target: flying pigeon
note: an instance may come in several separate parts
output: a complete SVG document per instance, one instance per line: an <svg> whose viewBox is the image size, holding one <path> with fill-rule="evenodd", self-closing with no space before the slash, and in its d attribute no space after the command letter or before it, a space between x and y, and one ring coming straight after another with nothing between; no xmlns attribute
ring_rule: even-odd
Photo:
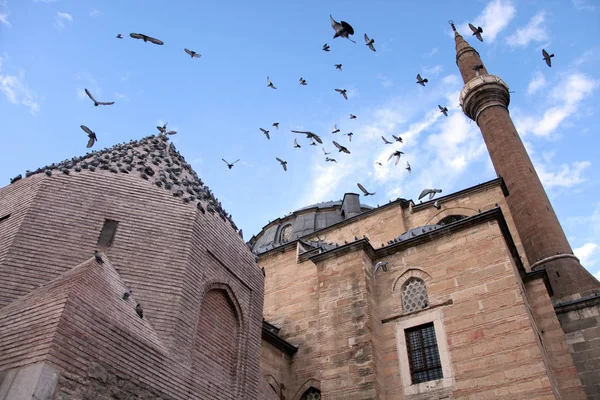
<svg viewBox="0 0 600 400"><path fill-rule="evenodd" d="M224 159L221 160L224 161L227 165L228 169L231 169L235 166L233 165L239 161L239 159L232 163L230 163Z"/></svg>
<svg viewBox="0 0 600 400"><path fill-rule="evenodd" d="M287 161L284 161L279 158L276 158L277 162L278 160L279 162L282 166L285 172L286 170L287 172Z"/></svg>
<svg viewBox="0 0 600 400"><path fill-rule="evenodd" d="M269 131L262 128L258 128L266 135L267 139L270 139L269 132Z"/></svg>
<svg viewBox="0 0 600 400"><path fill-rule="evenodd" d="M114 104L114 100L113 102L99 102L95 100L95 99L87 88L86 87L85 92L88 96L94 103L94 106L103 105L110 105Z"/></svg>
<svg viewBox="0 0 600 400"><path fill-rule="evenodd" d="M438 105L438 109L439 108L441 113L445 115L447 118L448 114L448 109L445 107L440 106L442 105Z"/></svg>
<svg viewBox="0 0 600 400"><path fill-rule="evenodd" d="M378 165L381 167L382 165L382 163L377 161L374 163Z"/></svg>
<svg viewBox="0 0 600 400"><path fill-rule="evenodd" d="M341 132L340 131L340 129L336 127L338 126L335 124L334 123L334 128L332 132L333 134Z"/></svg>
<svg viewBox="0 0 600 400"><path fill-rule="evenodd" d="M322 50L326 52L329 52L330 50L330 46L326 43L325 45L324 43Z"/></svg>
<svg viewBox="0 0 600 400"><path fill-rule="evenodd" d="M94 254L95 259L99 264L103 264L104 262L100 253L96 250L95 249Z"/></svg>
<svg viewBox="0 0 600 400"><path fill-rule="evenodd" d="M481 35L483 33L483 29L480 27L476 27L470 23L468 24L473 33L474 36L476 36L476 38L482 42L483 42L483 39Z"/></svg>
<svg viewBox="0 0 600 400"><path fill-rule="evenodd" d="M131 290L124 292L124 295L123 293L122 298L123 300L127 300L130 296L132 292Z"/></svg>
<svg viewBox="0 0 600 400"><path fill-rule="evenodd" d="M350 115L350 119L356 119L357 117L355 115L351 114Z"/></svg>
<svg viewBox="0 0 600 400"><path fill-rule="evenodd" d="M374 39L369 39L369 38L365 32L364 37L366 43L366 47L367 45L371 50L375 52L376 50L373 45L374 41L375 43Z"/></svg>
<svg viewBox="0 0 600 400"><path fill-rule="evenodd" d="M317 144L311 137L310 141L310 145L313 146L317 146Z"/></svg>
<svg viewBox="0 0 600 400"><path fill-rule="evenodd" d="M421 193L418 198L418 200L420 200L424 197L428 195L429 195L429 200L430 200L434 197L436 193L440 193L443 191L440 189L424 189Z"/></svg>
<svg viewBox="0 0 600 400"><path fill-rule="evenodd" d="M546 62L546 63L550 68L551 66L551 58L554 57L554 54L548 54L546 50L544 49L542 49L542 53L544 58L543 58Z"/></svg>
<svg viewBox="0 0 600 400"><path fill-rule="evenodd" d="M271 78L267 77L268 88L269 87L273 89L277 89L270 80L270 79Z"/></svg>
<svg viewBox="0 0 600 400"><path fill-rule="evenodd" d="M353 35L354 34L354 30L351 25L344 21L341 21L341 23L339 23L333 19L333 18L330 14L330 19L332 27L335 30L334 39L338 37L343 37L355 43L352 39L349 38L349 35Z"/></svg>
<svg viewBox="0 0 600 400"><path fill-rule="evenodd" d="M338 162L334 159L329 157L326 157L325 161L328 162L333 162L337 163Z"/></svg>
<svg viewBox="0 0 600 400"><path fill-rule="evenodd" d="M424 84L428 82L428 79L422 79L419 73L417 76L417 82L415 82L421 85L424 86L426 85Z"/></svg>
<svg viewBox="0 0 600 400"><path fill-rule="evenodd" d="M375 192L371 193L372 192L367 191L365 187L359 183L356 184L363 193L365 197L371 195L375 195Z"/></svg>
<svg viewBox="0 0 600 400"><path fill-rule="evenodd" d="M379 268L381 268L383 272L387 272L387 266L388 262L385 262L381 261L377 263L374 268L373 275L374 275Z"/></svg>
<svg viewBox="0 0 600 400"><path fill-rule="evenodd" d="M276 122L271 125L274 126L278 131L279 124L280 123Z"/></svg>
<svg viewBox="0 0 600 400"><path fill-rule="evenodd" d="M97 140L97 136L96 136L95 132L91 131L87 126L83 125L80 125L81 129L85 131L88 135L89 139L86 147L89 148L91 148Z"/></svg>
<svg viewBox="0 0 600 400"><path fill-rule="evenodd" d="M300 76L300 81L299 79L300 85L307 85L307 84L306 80L301 77Z"/></svg>
<svg viewBox="0 0 600 400"><path fill-rule="evenodd" d="M437 210L440 210L441 209L441 205L440 205L438 200L436 200L433 205Z"/></svg>
<svg viewBox="0 0 600 400"><path fill-rule="evenodd" d="M383 136L381 136L381 137L385 144L392 144L394 143L389 141Z"/></svg>
<svg viewBox="0 0 600 400"><path fill-rule="evenodd" d="M160 40L157 39L143 34L131 33L130 32L130 37L134 38L135 39L143 39L144 42L150 42L159 45L163 45L164 43Z"/></svg>
<svg viewBox="0 0 600 400"><path fill-rule="evenodd" d="M396 142L398 142L403 143L403 142L402 138L398 136L392 135L392 136Z"/></svg>
<svg viewBox="0 0 600 400"><path fill-rule="evenodd" d="M342 71L342 64L334 64L335 68L341 71Z"/></svg>
<svg viewBox="0 0 600 400"><path fill-rule="evenodd" d="M330 152L326 152L324 148L322 148L324 155L326 156L330 154L332 153Z"/></svg>
<svg viewBox="0 0 600 400"><path fill-rule="evenodd" d="M309 131L297 131L293 130L290 132L301 134L305 134L309 140L314 138L315 141L321 144L322 144L322 141L320 137L314 133L313 133Z"/></svg>
<svg viewBox="0 0 600 400"><path fill-rule="evenodd" d="M201 56L200 54L194 51L190 50L186 48L184 48L184 51L192 57L190 58L200 58Z"/></svg>
<svg viewBox="0 0 600 400"><path fill-rule="evenodd" d="M168 123L169 122L165 122L165 124L161 127L162 126L157 126L157 128L160 132L161 133L166 133L166 127Z"/></svg>
<svg viewBox="0 0 600 400"><path fill-rule="evenodd" d="M115 37L118 39L123 39L122 35L120 33Z"/></svg>
<svg viewBox="0 0 600 400"><path fill-rule="evenodd" d="M347 135L349 137L349 141L351 142L353 134L354 133L350 132L343 135Z"/></svg>
<svg viewBox="0 0 600 400"><path fill-rule="evenodd" d="M143 319L143 311L142 306L138 303L136 306L135 310L138 316Z"/></svg>
<svg viewBox="0 0 600 400"><path fill-rule="evenodd" d="M411 173L411 167L408 161L407 162L406 170L410 173Z"/></svg>
<svg viewBox="0 0 600 400"><path fill-rule="evenodd" d="M480 65L476 65L472 68L475 72L476 70L476 76L479 76L480 74L480 72L479 71L485 67L481 64Z"/></svg>
<svg viewBox="0 0 600 400"><path fill-rule="evenodd" d="M351 152L345 147L341 145L335 141L333 141L333 143L335 146L339 151L339 152L343 152L349 154L351 154Z"/></svg>
<svg viewBox="0 0 600 400"><path fill-rule="evenodd" d="M298 143L296 138L294 138L294 148L301 148L301 147Z"/></svg>
<svg viewBox="0 0 600 400"><path fill-rule="evenodd" d="M337 89L336 87L335 91L339 92L346 100L348 99L346 91L348 90L344 89Z"/></svg>
<svg viewBox="0 0 600 400"><path fill-rule="evenodd" d="M394 157L396 157L396 160L394 165L397 165L400 159L402 154L405 154L401 151L397 150L393 152L388 159L388 161Z"/></svg>

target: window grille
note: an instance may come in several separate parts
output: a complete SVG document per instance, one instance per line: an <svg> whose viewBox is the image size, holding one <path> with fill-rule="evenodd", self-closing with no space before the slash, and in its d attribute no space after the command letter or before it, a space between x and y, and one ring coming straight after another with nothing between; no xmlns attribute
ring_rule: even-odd
<svg viewBox="0 0 600 400"><path fill-rule="evenodd" d="M315 388L312 387L305 391L301 398L301 400L321 400L321 394L319 390Z"/></svg>
<svg viewBox="0 0 600 400"><path fill-rule="evenodd" d="M409 361L412 384L417 384L443 378L441 363L436 338L434 326L433 322L425 324L405 330L407 349Z"/></svg>
<svg viewBox="0 0 600 400"><path fill-rule="evenodd" d="M429 305L426 286L424 280L417 278L411 278L406 281L402 288L402 292L403 312L406 313L425 308Z"/></svg>

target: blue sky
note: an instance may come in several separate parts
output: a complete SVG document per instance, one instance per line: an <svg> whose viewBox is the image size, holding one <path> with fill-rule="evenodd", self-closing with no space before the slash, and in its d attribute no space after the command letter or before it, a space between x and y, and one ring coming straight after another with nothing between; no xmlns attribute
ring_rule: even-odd
<svg viewBox="0 0 600 400"><path fill-rule="evenodd" d="M0 104L2 147L0 161L0 181L4 184L21 172L85 153L86 137L79 127L83 123L97 132L99 148L157 133L156 125L165 121L178 132L172 141L222 202L248 239L270 220L314 202L341 199L345 192L357 192L357 181L378 194L362 201L375 206L400 197L415 199L424 187L440 187L446 194L496 177L478 129L457 107L462 82L455 63L454 42L448 20L453 19L462 35L478 50L489 72L501 76L513 90L510 110L574 250L588 269L600 276L600 134L596 121L600 86L600 3L591 0L555 1L444 1L426 6L424 2L377 1L243 2L59 0L0 0ZM325 163L321 147L312 147L303 136L291 134L291 128L319 133L339 164ZM392 146L385 146L379 136L402 135L404 156L397 168L386 162ZM354 25L356 45L342 38L334 39L328 14ZM128 38L130 32L141 32L165 41L162 47ZM87 87L100 100L117 102L111 107L94 107L82 92ZM483 44L471 37L466 22L483 26ZM550 69L540 56L542 47L556 54ZM352 155L333 152L332 139L348 146ZM364 46L363 32L375 40L376 53ZM330 134L335 123L343 133L354 132L351 144L346 136ZM425 88L414 83L417 72L431 81ZM182 51L185 46L203 55L194 60ZM274 157L288 160L288 172L283 171ZM447 119L437 111L438 103L450 109ZM334 89L347 88L350 99L344 100ZM230 171L222 160L242 160ZM259 131L260 127L271 130L271 141ZM266 88L267 75L279 89ZM329 54L320 50L325 42L332 46ZM407 159L413 168L411 176L404 168ZM308 86L299 86L299 77L306 78ZM343 63L343 72L333 68L335 63ZM293 149L294 136L303 148ZM270 125L279 121L279 131ZM124 40L114 38L122 32Z"/></svg>

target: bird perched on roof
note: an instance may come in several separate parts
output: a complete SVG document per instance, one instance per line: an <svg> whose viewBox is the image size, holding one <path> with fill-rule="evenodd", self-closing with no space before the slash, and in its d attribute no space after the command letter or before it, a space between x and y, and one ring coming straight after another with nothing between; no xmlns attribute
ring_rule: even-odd
<svg viewBox="0 0 600 400"><path fill-rule="evenodd" d="M438 200L436 200L433 205L433 207L434 207L438 210L442 209L441 208L441 205L440 205Z"/></svg>
<svg viewBox="0 0 600 400"><path fill-rule="evenodd" d="M334 39L338 37L343 37L355 43L357 43L348 37L354 34L354 30L352 26L348 23L344 21L342 21L339 23L333 19L333 18L330 14L330 19L332 27L335 30Z"/></svg>
<svg viewBox="0 0 600 400"><path fill-rule="evenodd" d="M349 141L351 142L353 134L353 132L350 132L343 135L347 135L349 137Z"/></svg>
<svg viewBox="0 0 600 400"><path fill-rule="evenodd" d="M229 162L222 158L222 162L223 160L226 164L228 168L228 169L232 169L234 166L234 164L238 162L239 161L240 161L239 159L233 162L234 163L229 163Z"/></svg>
<svg viewBox="0 0 600 400"><path fill-rule="evenodd" d="M338 133L341 131L339 130L341 129L337 128L337 124L334 124L334 127L332 131L333 134Z"/></svg>
<svg viewBox="0 0 600 400"><path fill-rule="evenodd" d="M128 299L131 295L132 294L132 290L127 290L129 291L124 292L122 296L123 301L124 300L128 300Z"/></svg>
<svg viewBox="0 0 600 400"><path fill-rule="evenodd" d="M332 153L330 152L326 152L324 148L324 146L322 149L325 156L329 155L330 154Z"/></svg>
<svg viewBox="0 0 600 400"><path fill-rule="evenodd" d="M438 107L440 110L440 112L446 116L448 116L448 109L445 107L440 106L442 105L438 105Z"/></svg>
<svg viewBox="0 0 600 400"><path fill-rule="evenodd" d="M279 162L282 166L285 172L286 170L287 172L287 161L283 161L282 159L276 157L276 160L279 161Z"/></svg>
<svg viewBox="0 0 600 400"><path fill-rule="evenodd" d="M269 132L269 131L262 128L259 128L265 135L268 138L266 139L270 139Z"/></svg>
<svg viewBox="0 0 600 400"><path fill-rule="evenodd" d="M115 37L118 39L123 39L122 35L120 33Z"/></svg>
<svg viewBox="0 0 600 400"><path fill-rule="evenodd" d="M279 124L279 122L275 122L271 125L274 127L278 130Z"/></svg>
<svg viewBox="0 0 600 400"><path fill-rule="evenodd" d="M301 77L300 77L299 81L300 85L307 85L307 84L306 80Z"/></svg>
<svg viewBox="0 0 600 400"><path fill-rule="evenodd" d="M326 157L325 161L328 162L333 162L337 163L336 159L328 157Z"/></svg>
<svg viewBox="0 0 600 400"><path fill-rule="evenodd" d="M141 39L145 42L150 42L158 45L162 45L164 44L161 40L142 34L134 33L130 33L130 37L131 37L135 39Z"/></svg>
<svg viewBox="0 0 600 400"><path fill-rule="evenodd" d="M15 177L11 179L10 180L10 184L12 184L22 179L22 175L20 174Z"/></svg>
<svg viewBox="0 0 600 400"><path fill-rule="evenodd" d="M481 35L483 33L483 29L479 26L480 27L476 27L470 23L468 24L473 33L474 36L476 36L476 38L482 42L483 42L483 39Z"/></svg>
<svg viewBox="0 0 600 400"><path fill-rule="evenodd" d="M298 143L296 138L294 138L294 146L292 147L297 148L301 148L301 147Z"/></svg>
<svg viewBox="0 0 600 400"><path fill-rule="evenodd" d="M306 135L308 139L313 139L317 142L321 144L322 144L322 141L320 137L316 134L309 131L299 131L291 130L291 132L300 134L304 134Z"/></svg>
<svg viewBox="0 0 600 400"><path fill-rule="evenodd" d="M88 89L86 87L85 92L92 101L94 102L94 106L103 105L110 105L114 104L114 100L113 102L99 102L95 100L95 99Z"/></svg>
<svg viewBox="0 0 600 400"><path fill-rule="evenodd" d="M171 130L167 131L166 128L168 122L164 122L166 123L161 127L162 126L157 126L157 128L160 132L162 134L169 135L173 135L177 133L176 131Z"/></svg>
<svg viewBox="0 0 600 400"><path fill-rule="evenodd" d="M396 142L404 143L403 142L403 141L401 137L399 136L392 135L392 136Z"/></svg>
<svg viewBox="0 0 600 400"><path fill-rule="evenodd" d="M424 197L428 195L429 195L429 200L433 199L433 198L437 193L441 193L443 191L440 189L424 189L421 193L418 198L418 200L420 200Z"/></svg>
<svg viewBox="0 0 600 400"><path fill-rule="evenodd" d="M97 140L97 136L96 136L95 132L91 131L87 126L83 125L80 125L81 129L85 131L87 134L89 138L86 148L91 148Z"/></svg>
<svg viewBox="0 0 600 400"><path fill-rule="evenodd" d="M348 99L347 94L347 90L345 89L337 89L336 87L335 91L339 92L346 100Z"/></svg>
<svg viewBox="0 0 600 400"><path fill-rule="evenodd" d="M355 115L351 114L350 115L350 119L356 119L357 117Z"/></svg>
<svg viewBox="0 0 600 400"><path fill-rule="evenodd" d="M374 268L373 275L375 274L377 270L381 268L383 272L387 272L387 266L388 262L385 262L381 261L377 263ZM383 248L383 243L382 246Z"/></svg>
<svg viewBox="0 0 600 400"><path fill-rule="evenodd" d="M480 72L479 71L485 67L481 64L477 65L475 65L472 69L476 72L476 76L479 76L480 74Z"/></svg>
<svg viewBox="0 0 600 400"><path fill-rule="evenodd" d="M554 54L548 54L548 52L544 49L542 49L543 58L548 66L551 67L551 58L555 57L554 56Z"/></svg>
<svg viewBox="0 0 600 400"><path fill-rule="evenodd" d="M272 82L271 82L269 77L267 77L267 81L268 87L272 88L273 89L277 89Z"/></svg>
<svg viewBox="0 0 600 400"><path fill-rule="evenodd" d="M339 151L339 152L343 152L349 154L351 154L351 152L345 147L341 145L335 141L333 141L333 143Z"/></svg>
<svg viewBox="0 0 600 400"><path fill-rule="evenodd" d="M397 165L400 159L402 154L405 154L401 151L397 150L393 152L388 159L388 161L392 159L394 157L396 157L396 160L394 165Z"/></svg>
<svg viewBox="0 0 600 400"><path fill-rule="evenodd" d="M364 186L359 183L356 184L363 193L365 197L370 195L374 195L377 193L373 192L372 193L368 191L367 190Z"/></svg>
<svg viewBox="0 0 600 400"><path fill-rule="evenodd" d="M340 71L342 71L342 64L334 64L335 68Z"/></svg>
<svg viewBox="0 0 600 400"><path fill-rule="evenodd" d="M138 316L143 319L143 311L142 306L138 303L136 306L135 310Z"/></svg>
<svg viewBox="0 0 600 400"><path fill-rule="evenodd" d="M405 170L406 169L410 174L411 172L411 167L408 161L407 162Z"/></svg>
<svg viewBox="0 0 600 400"><path fill-rule="evenodd" d="M428 79L422 79L419 73L417 76L417 82L415 82L421 85L424 86L426 85L424 84L428 82Z"/></svg>
<svg viewBox="0 0 600 400"><path fill-rule="evenodd" d="M326 43L325 45L324 43L322 50L326 52L329 52L330 50L330 46Z"/></svg>
<svg viewBox="0 0 600 400"><path fill-rule="evenodd" d="M364 37L366 43L366 47L367 45L371 50L375 52L376 50L373 45L374 41L375 43L374 39L369 39L369 38L365 32Z"/></svg>
<svg viewBox="0 0 600 400"><path fill-rule="evenodd" d="M184 48L184 50L187 54L191 56L191 58L200 58L201 56L200 54L194 51L190 50L186 48Z"/></svg>
<svg viewBox="0 0 600 400"><path fill-rule="evenodd" d="M100 253L96 250L95 249L94 254L95 259L99 264L103 264L104 262Z"/></svg>

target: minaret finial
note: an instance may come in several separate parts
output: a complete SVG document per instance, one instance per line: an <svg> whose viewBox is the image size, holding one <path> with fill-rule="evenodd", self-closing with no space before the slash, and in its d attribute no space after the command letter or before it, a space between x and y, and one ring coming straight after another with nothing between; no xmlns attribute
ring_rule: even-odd
<svg viewBox="0 0 600 400"><path fill-rule="evenodd" d="M449 23L451 26L454 32L456 32L456 30L453 20L450 20Z"/></svg>

